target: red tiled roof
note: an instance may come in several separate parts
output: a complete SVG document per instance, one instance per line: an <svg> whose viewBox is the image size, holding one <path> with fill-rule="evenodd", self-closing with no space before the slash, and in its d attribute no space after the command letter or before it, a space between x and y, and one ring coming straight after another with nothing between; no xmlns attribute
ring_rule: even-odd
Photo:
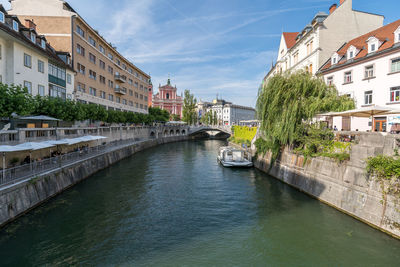
<svg viewBox="0 0 400 267"><path fill-rule="evenodd" d="M292 48L295 44L296 42L296 38L298 34L298 32L284 32L283 35L286 43L287 49L288 49Z"/></svg>
<svg viewBox="0 0 400 267"><path fill-rule="evenodd" d="M370 37L374 37L378 39L382 43L376 52L381 52L385 50L393 47L394 43L394 33L400 26L400 19L394 22L363 35L356 38L350 41L340 48L337 52L341 57L346 54L349 47L353 46L360 50L358 54L352 60L362 59L368 55L368 45L367 41ZM320 71L325 71L329 69L332 65L330 59L325 66ZM342 65L348 62L344 56L336 65Z"/></svg>

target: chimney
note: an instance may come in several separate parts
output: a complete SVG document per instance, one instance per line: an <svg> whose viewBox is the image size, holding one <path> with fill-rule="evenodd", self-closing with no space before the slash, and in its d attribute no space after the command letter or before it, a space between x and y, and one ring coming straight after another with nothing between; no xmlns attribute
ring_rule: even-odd
<svg viewBox="0 0 400 267"><path fill-rule="evenodd" d="M344 0L340 0L340 6L346 1Z"/></svg>
<svg viewBox="0 0 400 267"><path fill-rule="evenodd" d="M337 6L337 4L333 4L329 9L329 14L331 14L336 10Z"/></svg>
<svg viewBox="0 0 400 267"><path fill-rule="evenodd" d="M36 24L32 21L34 20L25 19L25 26L30 29L34 29L36 32Z"/></svg>

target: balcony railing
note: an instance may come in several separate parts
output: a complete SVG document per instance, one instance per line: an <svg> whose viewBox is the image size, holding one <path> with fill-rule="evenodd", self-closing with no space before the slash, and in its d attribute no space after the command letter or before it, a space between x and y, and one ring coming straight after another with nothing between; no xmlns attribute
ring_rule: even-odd
<svg viewBox="0 0 400 267"><path fill-rule="evenodd" d="M115 76L115 80L120 82L125 83L126 81L126 76L122 75L118 73L116 73Z"/></svg>
<svg viewBox="0 0 400 267"><path fill-rule="evenodd" d="M116 94L126 95L127 91L127 89L125 88L121 88L123 87L116 86L114 90Z"/></svg>

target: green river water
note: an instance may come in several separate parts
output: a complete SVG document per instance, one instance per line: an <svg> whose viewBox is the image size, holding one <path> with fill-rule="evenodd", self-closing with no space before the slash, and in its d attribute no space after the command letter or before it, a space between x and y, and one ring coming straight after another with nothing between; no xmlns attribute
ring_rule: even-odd
<svg viewBox="0 0 400 267"><path fill-rule="evenodd" d="M255 169L229 169L221 167L216 160L218 147L226 144L222 141L208 140L168 144L141 152L98 173L0 230L0 266L253 266L400 266L400 242L302 193Z"/></svg>

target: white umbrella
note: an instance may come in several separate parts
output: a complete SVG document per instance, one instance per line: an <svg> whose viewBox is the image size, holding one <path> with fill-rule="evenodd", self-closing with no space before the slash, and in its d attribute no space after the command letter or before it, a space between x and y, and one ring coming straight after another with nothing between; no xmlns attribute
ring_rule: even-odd
<svg viewBox="0 0 400 267"><path fill-rule="evenodd" d="M356 109L340 112L332 112L330 116L334 116L351 117L369 117L379 115L385 115L392 110L392 109L388 107L376 106L371 106L367 107L363 107L358 109Z"/></svg>

